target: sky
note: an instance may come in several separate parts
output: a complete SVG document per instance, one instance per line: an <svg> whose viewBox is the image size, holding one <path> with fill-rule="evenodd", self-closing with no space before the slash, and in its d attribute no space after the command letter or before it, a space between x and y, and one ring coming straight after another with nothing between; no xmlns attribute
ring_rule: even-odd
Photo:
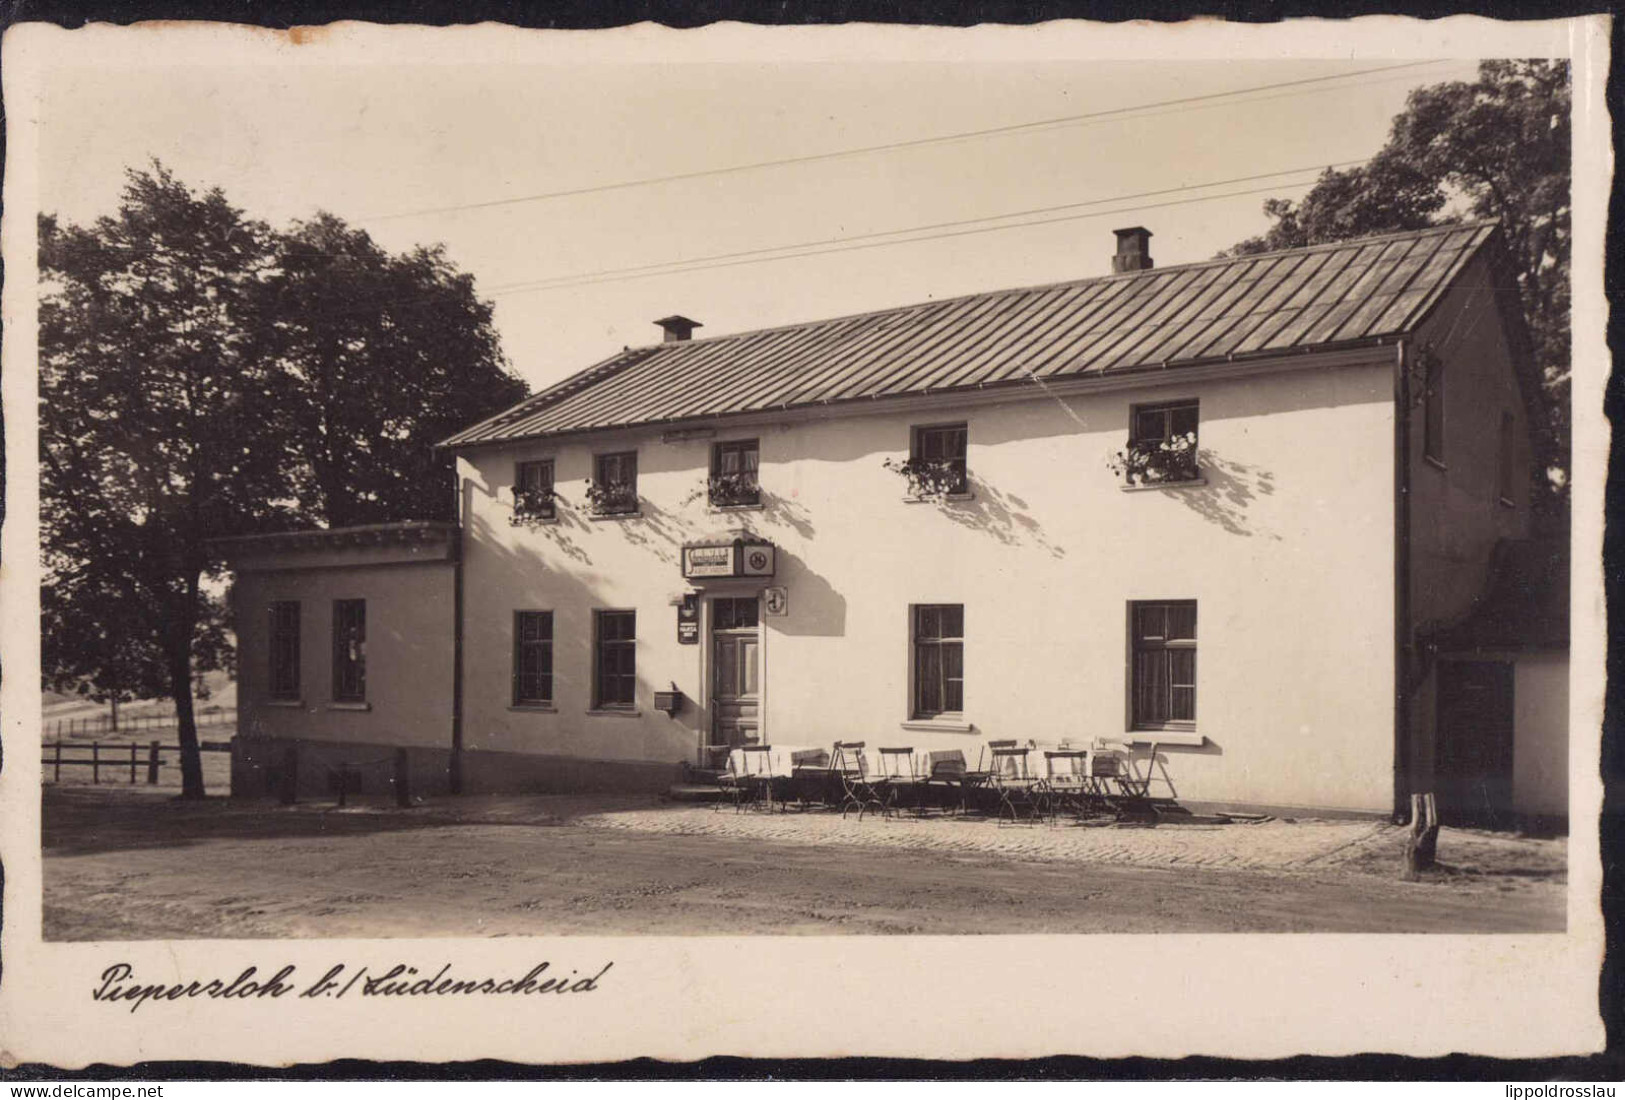
<svg viewBox="0 0 1625 1100"><path fill-rule="evenodd" d="M879 59L763 61L426 63L212 64L206 56L166 62L159 51L136 63L58 66L39 85L41 208L78 223L115 210L125 168L157 158L193 187L217 186L251 215L281 226L325 209L368 231L391 251L440 242L489 300L513 371L538 388L622 349L659 340L654 320L677 312L702 322L698 338L989 290L1108 274L1114 227L1146 225L1158 266L1197 261L1265 228L1264 199L1301 196L1320 169L1373 155L1412 88L1474 75L1475 62L1379 57L1344 60ZM736 254L814 243L826 254L774 259ZM627 273L624 269L733 256L696 270ZM1030 210L1025 228L983 220ZM924 227L911 244L872 235ZM902 149L824 156L904 142ZM796 157L800 162L714 172Z"/></svg>

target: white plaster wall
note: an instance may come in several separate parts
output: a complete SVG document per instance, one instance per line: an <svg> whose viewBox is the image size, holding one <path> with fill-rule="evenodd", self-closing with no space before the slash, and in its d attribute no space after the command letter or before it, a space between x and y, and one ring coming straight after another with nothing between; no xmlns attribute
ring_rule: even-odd
<svg viewBox="0 0 1625 1100"><path fill-rule="evenodd" d="M1514 665L1514 809L1518 814L1545 815L1567 815L1567 795L1569 698L1568 687L1569 662L1566 655L1554 654L1521 655Z"/></svg>
<svg viewBox="0 0 1625 1100"><path fill-rule="evenodd" d="M466 452L460 463L466 531L466 746L619 760L692 761L709 716L691 706L675 720L650 709L650 693L674 681L690 699L702 699L702 647L678 646L671 598L685 589L677 561L681 544L745 527L779 544L778 582L789 586L789 616L764 619L766 737L776 744L826 745L837 739L964 750L972 762L985 739L1120 736L1126 729L1127 601L1194 598L1199 602L1198 729L1208 744L1166 752L1181 798L1385 811L1392 801L1392 381L1389 352L1372 364L985 406L931 405L928 410L735 428L719 422L716 439L759 437L766 509L713 515L701 497L711 439L664 444L658 431L559 440ZM966 733L907 730L908 606L925 601L966 605ZM1124 493L1105 458L1125 443L1131 403L1199 398L1204 487ZM905 504L903 481L880 463L908 456L910 424L968 421L973 501ZM589 716L592 608L636 608L640 715ZM509 706L513 610L555 611L556 713L515 712ZM594 451L638 448L642 518L588 520L583 489ZM557 524L528 528L509 525L514 462L554 456L562 511Z"/></svg>
<svg viewBox="0 0 1625 1100"><path fill-rule="evenodd" d="M370 564L363 567L240 573L232 592L239 649L239 736L290 738L450 748L454 628L452 563L442 561L417 564ZM367 600L366 711L332 705L332 601L354 598ZM300 600L301 704L291 707L267 700L269 603L279 600Z"/></svg>

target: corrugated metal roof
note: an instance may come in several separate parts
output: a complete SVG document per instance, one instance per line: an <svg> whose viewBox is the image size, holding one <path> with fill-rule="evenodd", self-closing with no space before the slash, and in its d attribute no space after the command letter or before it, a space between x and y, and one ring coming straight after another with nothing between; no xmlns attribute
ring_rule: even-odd
<svg viewBox="0 0 1625 1100"><path fill-rule="evenodd" d="M965 297L777 328L628 349L446 440L444 446L462 447L552 434L707 418L887 396L941 392L1332 346L1405 333L1417 324L1496 227L1491 221Z"/></svg>

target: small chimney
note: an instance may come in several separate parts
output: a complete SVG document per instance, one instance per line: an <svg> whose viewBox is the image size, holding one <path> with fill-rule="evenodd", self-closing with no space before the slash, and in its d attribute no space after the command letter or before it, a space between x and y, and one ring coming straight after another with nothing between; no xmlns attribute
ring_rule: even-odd
<svg viewBox="0 0 1625 1100"><path fill-rule="evenodd" d="M1150 231L1141 226L1113 230L1117 240L1117 250L1112 259L1112 269L1114 273L1150 270L1154 266L1149 250L1149 240L1152 235Z"/></svg>
<svg viewBox="0 0 1625 1100"><path fill-rule="evenodd" d="M655 323L664 330L664 342L686 341L691 339L693 330L703 326L698 322L680 315L674 315L657 320Z"/></svg>

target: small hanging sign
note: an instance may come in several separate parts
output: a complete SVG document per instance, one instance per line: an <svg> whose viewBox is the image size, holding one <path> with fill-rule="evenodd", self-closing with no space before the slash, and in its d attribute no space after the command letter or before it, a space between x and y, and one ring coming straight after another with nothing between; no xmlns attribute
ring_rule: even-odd
<svg viewBox="0 0 1625 1100"><path fill-rule="evenodd" d="M766 587L764 594L764 603L766 614L770 616L783 616L788 614L788 601L787 590L784 586Z"/></svg>
<svg viewBox="0 0 1625 1100"><path fill-rule="evenodd" d="M697 645L699 638L698 605L695 593L685 594L677 609L677 640L680 645Z"/></svg>

